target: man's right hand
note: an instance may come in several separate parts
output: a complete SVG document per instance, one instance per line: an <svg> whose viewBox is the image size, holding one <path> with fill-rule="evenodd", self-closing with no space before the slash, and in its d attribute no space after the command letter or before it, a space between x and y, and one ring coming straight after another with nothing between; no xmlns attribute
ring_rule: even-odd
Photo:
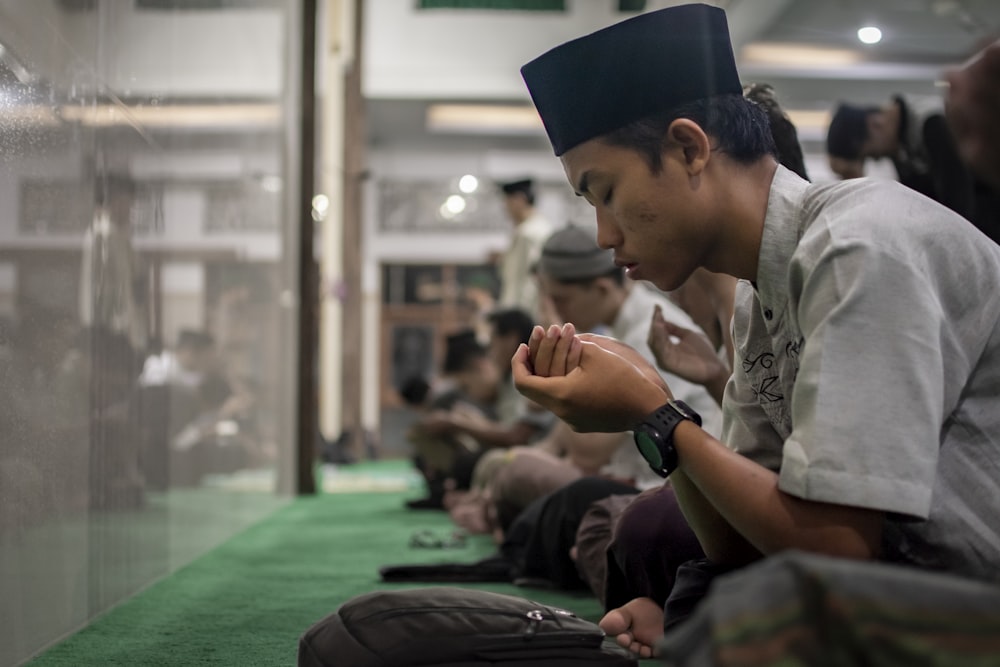
<svg viewBox="0 0 1000 667"><path fill-rule="evenodd" d="M671 398L671 394L656 371L635 351L615 340L599 336L575 335L572 325L550 328L547 332L537 327L529 345L521 345L512 359L512 369L515 385L521 393L550 410L578 432L626 432L638 421Z"/></svg>

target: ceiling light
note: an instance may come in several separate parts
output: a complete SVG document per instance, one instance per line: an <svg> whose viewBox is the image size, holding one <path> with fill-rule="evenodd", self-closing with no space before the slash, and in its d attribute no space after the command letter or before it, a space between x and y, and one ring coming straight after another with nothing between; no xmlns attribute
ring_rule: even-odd
<svg viewBox="0 0 1000 667"><path fill-rule="evenodd" d="M16 129L22 129L34 127L56 127L62 124L53 111L52 107L39 105L15 105L9 106L1 105L5 127Z"/></svg>
<svg viewBox="0 0 1000 667"><path fill-rule="evenodd" d="M756 42L747 45L741 50L742 61L747 64L762 65L773 65L791 68L814 68L847 66L859 63L863 56L856 50L818 47L805 44Z"/></svg>
<svg viewBox="0 0 1000 667"><path fill-rule="evenodd" d="M131 125L148 128L194 128L245 129L249 127L275 126L280 122L282 115L281 107L276 104L173 105L155 106L125 106L101 104L93 106L63 106L58 109L58 114L63 120L96 127Z"/></svg>
<svg viewBox="0 0 1000 667"><path fill-rule="evenodd" d="M312 208L317 212L321 214L325 214L329 207L329 198L324 194L316 194L312 200Z"/></svg>
<svg viewBox="0 0 1000 667"><path fill-rule="evenodd" d="M518 105L440 104L432 104L426 110L426 126L429 131L477 134L539 134L543 128L536 110L532 106Z"/></svg>
<svg viewBox="0 0 1000 667"><path fill-rule="evenodd" d="M458 214L465 210L466 206L466 202L464 198L458 195L451 195L446 200L444 204L445 209L454 215Z"/></svg>
<svg viewBox="0 0 1000 667"><path fill-rule="evenodd" d="M478 180L474 175L466 174L460 178L458 186L461 192L468 194L475 192L477 189L479 184Z"/></svg>
<svg viewBox="0 0 1000 667"><path fill-rule="evenodd" d="M880 29L874 26L866 26L859 29L857 32L858 39L863 43L868 44L875 44L881 41L882 37L882 33Z"/></svg>

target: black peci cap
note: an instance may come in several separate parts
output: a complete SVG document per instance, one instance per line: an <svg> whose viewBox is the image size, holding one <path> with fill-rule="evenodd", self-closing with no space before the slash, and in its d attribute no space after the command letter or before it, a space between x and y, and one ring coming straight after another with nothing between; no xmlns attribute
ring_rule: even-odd
<svg viewBox="0 0 1000 667"><path fill-rule="evenodd" d="M733 54L725 11L703 4L689 4L664 9L640 15L556 47L523 66L521 72L557 156L582 143L649 116L695 100L722 94L742 94L742 89Z"/></svg>
<svg viewBox="0 0 1000 667"><path fill-rule="evenodd" d="M520 180L498 184L500 189L505 195L509 195L517 193L524 193L529 195L533 192L534 186L532 179L523 179Z"/></svg>

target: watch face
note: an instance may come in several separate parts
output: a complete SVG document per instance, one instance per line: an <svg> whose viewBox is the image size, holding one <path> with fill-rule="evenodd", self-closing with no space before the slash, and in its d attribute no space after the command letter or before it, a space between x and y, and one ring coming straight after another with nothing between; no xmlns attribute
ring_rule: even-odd
<svg viewBox="0 0 1000 667"><path fill-rule="evenodd" d="M638 431L634 433L634 440L642 456L653 469L658 471L663 469L663 459L659 447L650 435L643 431Z"/></svg>

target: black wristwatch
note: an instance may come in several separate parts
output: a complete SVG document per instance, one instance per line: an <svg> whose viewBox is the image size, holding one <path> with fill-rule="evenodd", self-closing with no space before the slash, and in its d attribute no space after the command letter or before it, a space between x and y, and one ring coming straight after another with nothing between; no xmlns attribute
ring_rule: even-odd
<svg viewBox="0 0 1000 667"><path fill-rule="evenodd" d="M702 423L701 416L681 400L672 399L649 415L641 422L633 428L633 437L637 448L652 470L665 479L675 470L678 464L678 457L673 442L673 432L681 421L688 420L692 421L700 427Z"/></svg>

